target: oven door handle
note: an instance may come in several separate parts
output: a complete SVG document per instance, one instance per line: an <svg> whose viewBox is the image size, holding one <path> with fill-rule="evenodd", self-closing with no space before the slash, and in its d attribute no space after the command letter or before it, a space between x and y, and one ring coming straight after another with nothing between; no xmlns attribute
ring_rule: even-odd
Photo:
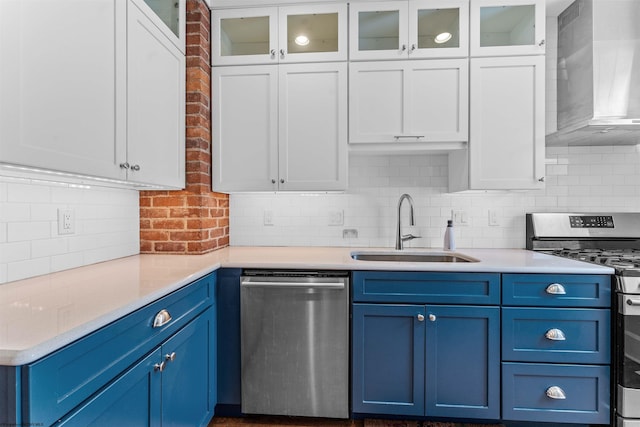
<svg viewBox="0 0 640 427"><path fill-rule="evenodd" d="M640 306L640 299L638 298L627 298L626 300L626 304L630 306Z"/></svg>

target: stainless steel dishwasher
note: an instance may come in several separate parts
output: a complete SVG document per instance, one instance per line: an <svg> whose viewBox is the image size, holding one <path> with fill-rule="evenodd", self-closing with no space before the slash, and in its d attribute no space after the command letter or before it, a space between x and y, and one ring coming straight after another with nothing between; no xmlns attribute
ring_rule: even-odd
<svg viewBox="0 0 640 427"><path fill-rule="evenodd" d="M347 272L325 271L321 272L245 270L241 278L241 380L242 412L248 414L260 414L338 418L348 418L349 350L349 281Z"/></svg>

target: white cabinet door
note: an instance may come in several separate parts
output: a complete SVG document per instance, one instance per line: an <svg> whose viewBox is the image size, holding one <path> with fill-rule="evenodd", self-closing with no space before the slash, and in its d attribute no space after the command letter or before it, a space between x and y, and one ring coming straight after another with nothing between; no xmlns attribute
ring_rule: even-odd
<svg viewBox="0 0 640 427"><path fill-rule="evenodd" d="M407 143L420 144L424 149L428 149L430 144L436 142L468 141L468 59L452 59L445 60L395 61L350 63L350 87L349 142L354 144L361 143L389 143L396 144Z"/></svg>
<svg viewBox="0 0 640 427"><path fill-rule="evenodd" d="M377 2L354 2L349 5L349 60L358 60L406 59L408 54L408 3L404 1L381 1Z"/></svg>
<svg viewBox="0 0 640 427"><path fill-rule="evenodd" d="M212 10L212 66L231 65L335 61L347 61L347 3L333 3L331 4L306 5L279 7Z"/></svg>
<svg viewBox="0 0 640 427"><path fill-rule="evenodd" d="M277 191L278 171L277 145L278 141L278 65L273 65L253 66L213 67L212 74L213 178L213 190L223 192L246 191Z"/></svg>
<svg viewBox="0 0 640 427"><path fill-rule="evenodd" d="M278 8L265 8L213 10L211 16L212 43L211 41L212 61L213 66L226 65L259 64L278 63Z"/></svg>
<svg viewBox="0 0 640 427"><path fill-rule="evenodd" d="M546 24L544 0L471 0L470 17L470 50L471 56L485 56L540 55L545 53L545 31Z"/></svg>
<svg viewBox="0 0 640 427"><path fill-rule="evenodd" d="M333 61L347 61L347 3L327 4L291 6L279 8L279 57L281 63Z"/></svg>
<svg viewBox="0 0 640 427"><path fill-rule="evenodd" d="M409 38L408 47L409 57L414 59L425 58L436 58L467 57L469 52L469 0L409 0L408 21Z"/></svg>
<svg viewBox="0 0 640 427"><path fill-rule="evenodd" d="M130 2L128 11L127 88L127 161L130 166L128 179L133 181L175 188L184 188L185 178L185 56L135 4Z"/></svg>
<svg viewBox="0 0 640 427"><path fill-rule="evenodd" d="M347 185L347 63L335 63L279 65L279 150L280 190L345 190Z"/></svg>
<svg viewBox="0 0 640 427"><path fill-rule="evenodd" d="M0 162L45 169L110 178L124 179L127 173L118 166L125 153L124 121L120 121L120 112L126 111L125 61L126 39L126 5L119 1L107 0L63 0L54 2L47 0L1 0L0 6Z"/></svg>
<svg viewBox="0 0 640 427"><path fill-rule="evenodd" d="M529 56L527 57L483 58L471 59L470 82L470 136L468 158L468 172L466 170L466 160L457 152L450 160L450 186L453 191L466 189L479 190L511 190L544 188L544 150L545 146L544 107L545 82L544 78L545 56ZM468 173L468 185L458 179Z"/></svg>

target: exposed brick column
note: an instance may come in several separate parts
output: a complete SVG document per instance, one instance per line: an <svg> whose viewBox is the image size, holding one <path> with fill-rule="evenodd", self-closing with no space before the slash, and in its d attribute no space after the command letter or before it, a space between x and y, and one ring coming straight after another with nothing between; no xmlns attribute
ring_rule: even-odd
<svg viewBox="0 0 640 427"><path fill-rule="evenodd" d="M186 0L186 7L186 189L182 191L141 191L140 196L140 253L202 254L229 245L229 210L228 195L211 191L211 120L210 109L211 87L210 50L210 10L203 0Z"/></svg>

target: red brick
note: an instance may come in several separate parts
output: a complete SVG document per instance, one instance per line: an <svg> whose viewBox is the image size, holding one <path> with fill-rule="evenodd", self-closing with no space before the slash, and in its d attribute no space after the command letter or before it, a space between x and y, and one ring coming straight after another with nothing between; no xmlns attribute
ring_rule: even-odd
<svg viewBox="0 0 640 427"><path fill-rule="evenodd" d="M156 230L166 230L185 229L185 220L181 219L157 219L152 221L152 228Z"/></svg>
<svg viewBox="0 0 640 427"><path fill-rule="evenodd" d="M140 234L140 238L143 240L148 241L168 241L169 239L169 233L165 231L142 230L141 230Z"/></svg>
<svg viewBox="0 0 640 427"><path fill-rule="evenodd" d="M186 244L182 242L155 242L154 245L154 252L175 253L185 253Z"/></svg>

